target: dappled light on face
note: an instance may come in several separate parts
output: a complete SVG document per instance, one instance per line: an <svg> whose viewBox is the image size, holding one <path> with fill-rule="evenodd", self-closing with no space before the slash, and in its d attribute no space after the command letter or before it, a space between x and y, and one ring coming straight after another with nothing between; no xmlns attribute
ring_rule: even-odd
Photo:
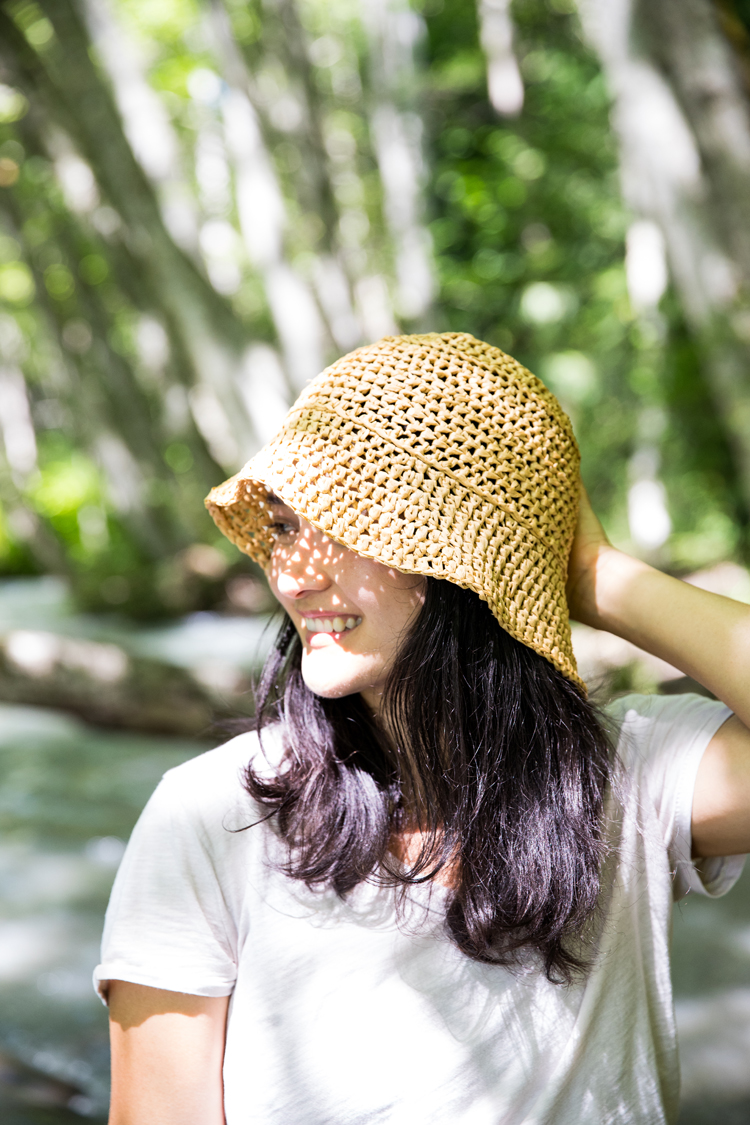
<svg viewBox="0 0 750 1125"><path fill-rule="evenodd" d="M377 711L384 685L398 648L424 601L424 580L417 575L402 573L344 547L281 503L277 497L270 497L268 503L276 540L272 553L269 580L273 593L290 616L303 644L301 673L311 691L329 699L360 693L372 709Z"/></svg>

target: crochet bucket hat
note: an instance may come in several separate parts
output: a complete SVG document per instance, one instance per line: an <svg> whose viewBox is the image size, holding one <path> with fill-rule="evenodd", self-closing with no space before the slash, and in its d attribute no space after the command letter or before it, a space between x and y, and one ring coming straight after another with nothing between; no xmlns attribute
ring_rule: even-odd
<svg viewBox="0 0 750 1125"><path fill-rule="evenodd" d="M389 337L344 356L314 379L295 402L277 435L233 477L212 490L205 503L221 532L266 570L269 566L273 540L267 497L271 492L337 543L402 571L445 579L476 592L508 633L549 661L584 691L573 654L565 589L567 564L579 503L579 455L569 419L544 384L511 357L467 334L447 333Z"/></svg>

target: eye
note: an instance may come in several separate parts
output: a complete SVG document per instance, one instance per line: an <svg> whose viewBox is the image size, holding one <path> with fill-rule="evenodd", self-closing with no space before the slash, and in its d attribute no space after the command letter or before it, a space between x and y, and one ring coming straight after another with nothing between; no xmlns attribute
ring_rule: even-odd
<svg viewBox="0 0 750 1125"><path fill-rule="evenodd" d="M270 528L271 532L275 539L288 539L292 537L297 533L298 529L296 522L279 517L271 523Z"/></svg>

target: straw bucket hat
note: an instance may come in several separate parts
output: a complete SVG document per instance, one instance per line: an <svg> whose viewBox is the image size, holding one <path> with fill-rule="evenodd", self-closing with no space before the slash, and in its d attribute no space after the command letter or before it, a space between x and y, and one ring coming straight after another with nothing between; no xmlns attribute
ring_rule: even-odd
<svg viewBox="0 0 750 1125"><path fill-rule="evenodd" d="M244 552L268 570L273 542L267 496L271 492L332 539L358 553L405 572L442 578L474 591L487 603L503 629L548 660L584 691L573 654L565 589L567 564L579 503L579 455L569 419L544 385L513 358L467 334L449 333L389 337L345 355L311 382L292 407L278 434L233 477L212 490L205 503L220 530Z"/></svg>

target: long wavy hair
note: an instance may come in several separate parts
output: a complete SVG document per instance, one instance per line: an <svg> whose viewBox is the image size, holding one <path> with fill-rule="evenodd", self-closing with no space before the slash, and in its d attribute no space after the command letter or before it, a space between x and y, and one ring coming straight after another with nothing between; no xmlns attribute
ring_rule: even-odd
<svg viewBox="0 0 750 1125"><path fill-rule="evenodd" d="M446 924L453 941L468 957L481 962L514 966L523 952L536 954L551 982L568 982L588 966L585 935L596 911L604 849L602 826L604 794L612 771L612 750L595 709L553 665L505 632L478 596L447 581L427 578L425 604L401 644L385 688L380 718L376 720L359 695L327 700L307 689L301 674L302 645L290 619L286 617L258 684L255 728L261 733L271 723L283 721L286 752L273 776L250 765L246 773L247 792L274 818L288 852L282 870L311 887L330 887L343 897L365 879L376 879L403 887L432 879L443 870L447 884ZM418 855L408 862L398 858L397 837L403 831L422 833Z"/></svg>

